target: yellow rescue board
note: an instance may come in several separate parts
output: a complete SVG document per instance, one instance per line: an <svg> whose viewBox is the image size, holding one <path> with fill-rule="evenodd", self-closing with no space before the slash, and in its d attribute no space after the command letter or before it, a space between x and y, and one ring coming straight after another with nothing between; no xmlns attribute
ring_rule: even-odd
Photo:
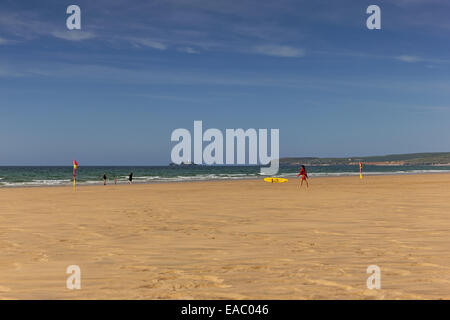
<svg viewBox="0 0 450 320"><path fill-rule="evenodd" d="M288 182L288 179L282 178L264 178L264 181L271 183L281 183Z"/></svg>

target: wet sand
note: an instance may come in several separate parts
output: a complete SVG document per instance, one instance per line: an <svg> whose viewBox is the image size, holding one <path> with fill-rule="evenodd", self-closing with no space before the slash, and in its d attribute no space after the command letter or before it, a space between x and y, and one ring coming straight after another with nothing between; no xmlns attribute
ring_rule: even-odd
<svg viewBox="0 0 450 320"><path fill-rule="evenodd" d="M178 183L141 185L81 186L75 191L70 187L0 189L0 298L7 299L450 299L450 174L429 174L401 176L369 176L360 182L359 177L317 178L310 180L310 188L297 189L297 179L284 184L269 184L261 180ZM66 289L66 267L77 264L81 269L81 290ZM381 270L381 290L369 290L366 286L368 265L378 265Z"/></svg>

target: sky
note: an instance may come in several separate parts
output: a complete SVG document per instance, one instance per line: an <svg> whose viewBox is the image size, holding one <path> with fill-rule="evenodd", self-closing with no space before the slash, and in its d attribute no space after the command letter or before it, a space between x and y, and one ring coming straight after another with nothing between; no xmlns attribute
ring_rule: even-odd
<svg viewBox="0 0 450 320"><path fill-rule="evenodd" d="M74 158L82 165L164 165L170 163L170 152L175 143L170 141L171 132L179 127L193 131L193 120L202 120L204 129L263 128L280 130L280 157L295 156L343 157L405 153L450 151L450 1L444 0L323 1L283 0L164 0L152 1L124 0L106 1L56 0L32 1L0 0L0 165L70 165ZM366 28L367 7L373 3L381 8L381 30L370 30ZM67 30L67 7L74 4L81 8L81 30Z"/></svg>

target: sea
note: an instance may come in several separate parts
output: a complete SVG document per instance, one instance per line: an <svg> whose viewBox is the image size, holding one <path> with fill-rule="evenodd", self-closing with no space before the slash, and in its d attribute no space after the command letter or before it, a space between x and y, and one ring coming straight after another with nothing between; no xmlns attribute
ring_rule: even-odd
<svg viewBox="0 0 450 320"><path fill-rule="evenodd" d="M196 181L254 179L263 178L260 174L260 167L256 166L199 166L193 165L191 166L80 166L77 171L77 184L82 185L92 185L103 184L103 175L107 174L108 184L113 184L116 177L118 185L127 183L129 174L133 171L133 183L150 183ZM0 188L11 187L67 186L73 184L73 168L69 166L0 166ZM450 172L450 166L377 166L365 165L364 170L364 175L395 175ZM333 176L359 176L359 165L332 165L328 166L307 166L309 178ZM300 168L296 166L281 166L277 177L295 178Z"/></svg>

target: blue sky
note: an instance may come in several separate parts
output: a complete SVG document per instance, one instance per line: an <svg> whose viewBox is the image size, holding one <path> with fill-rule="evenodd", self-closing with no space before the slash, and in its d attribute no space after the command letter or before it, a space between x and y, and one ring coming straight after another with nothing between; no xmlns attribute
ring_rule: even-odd
<svg viewBox="0 0 450 320"><path fill-rule="evenodd" d="M223 1L214 0L112 1L14 1L0 0L0 165L69 165L74 158L84 165L157 165L170 163L170 133L177 128L192 129L194 120L202 120L205 128L280 128L280 156L351 156L419 152L450 151L450 2L446 0L322 1L259 0ZM80 5L82 13L82 31L69 31L66 27L66 8L72 4ZM365 9L371 4L380 5L382 12L382 30L367 30Z"/></svg>

